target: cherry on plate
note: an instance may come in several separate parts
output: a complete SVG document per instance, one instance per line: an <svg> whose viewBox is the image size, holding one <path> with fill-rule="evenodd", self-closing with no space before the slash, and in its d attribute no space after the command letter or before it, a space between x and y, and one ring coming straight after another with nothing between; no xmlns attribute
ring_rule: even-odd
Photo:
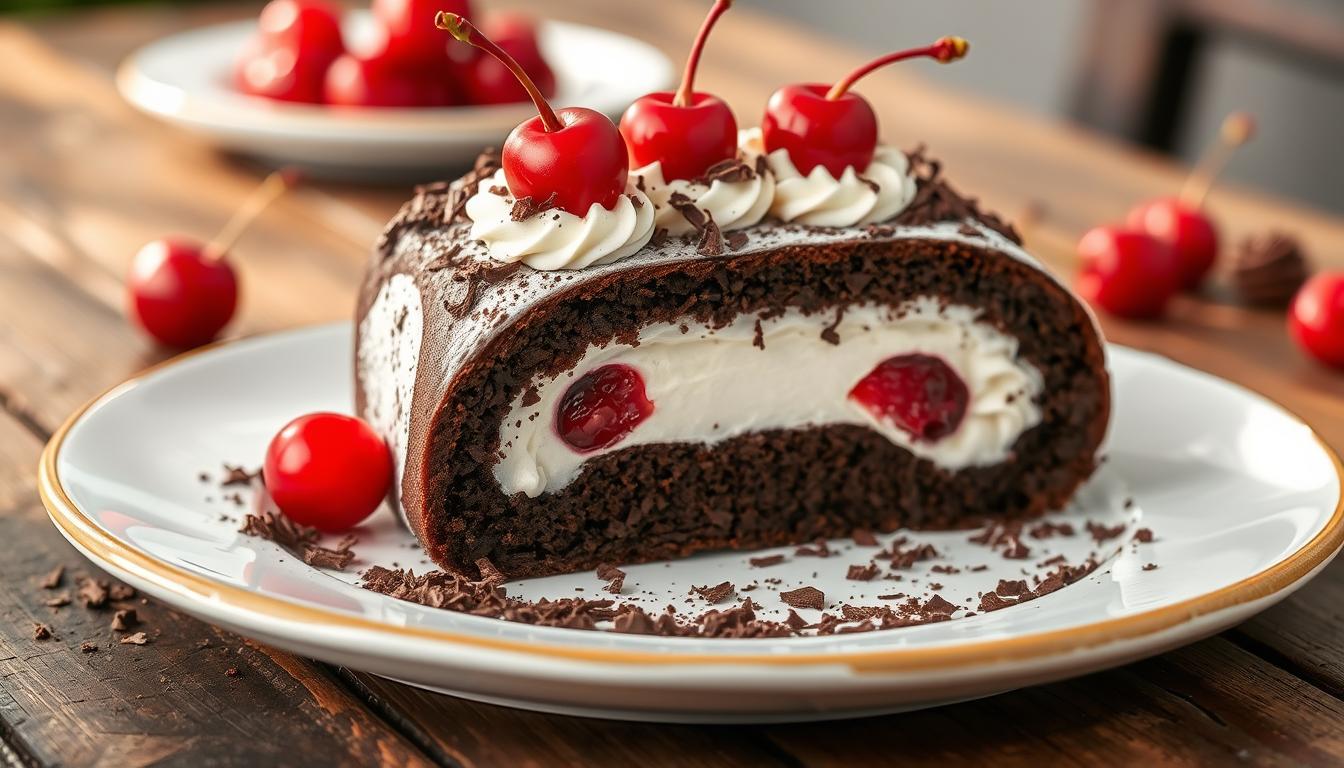
<svg viewBox="0 0 1344 768"><path fill-rule="evenodd" d="M319 412L298 417L283 427L270 442L262 469L267 491L279 509L293 521L330 533L344 531L358 524L375 511L387 495L392 481L393 463L386 445L367 423L354 417L328 412Z"/></svg>
<svg viewBox="0 0 1344 768"><path fill-rule="evenodd" d="M542 95L548 98L553 97L556 91L556 77L542 54L537 41L535 27L531 20L519 14L499 14L490 16L483 24L483 33L513 58L534 83ZM529 100L528 92L506 65L493 56L477 54L464 67L464 81L469 101L474 104L498 104L524 102Z"/></svg>
<svg viewBox="0 0 1344 768"><path fill-rule="evenodd" d="M319 0L273 0L260 12L257 34L247 42L236 61L234 75L235 86L244 93L283 101L321 103L326 70L344 51L339 14L335 8Z"/></svg>

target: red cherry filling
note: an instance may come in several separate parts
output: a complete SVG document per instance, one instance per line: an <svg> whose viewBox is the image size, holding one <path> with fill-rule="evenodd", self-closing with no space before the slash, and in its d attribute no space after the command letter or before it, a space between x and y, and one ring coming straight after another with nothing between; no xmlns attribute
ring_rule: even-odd
<svg viewBox="0 0 1344 768"><path fill-rule="evenodd" d="M917 353L897 356L884 360L850 390L849 397L864 407L878 419L888 421L909 433L916 442L934 442L955 432L964 418L969 398L968 389L958 374L940 358Z"/></svg>
<svg viewBox="0 0 1344 768"><path fill-rule="evenodd" d="M584 453L612 446L623 439L653 412L654 404L647 398L643 378L632 366L613 363L591 371L572 384L560 402L556 417L556 430L561 439L577 452Z"/></svg>

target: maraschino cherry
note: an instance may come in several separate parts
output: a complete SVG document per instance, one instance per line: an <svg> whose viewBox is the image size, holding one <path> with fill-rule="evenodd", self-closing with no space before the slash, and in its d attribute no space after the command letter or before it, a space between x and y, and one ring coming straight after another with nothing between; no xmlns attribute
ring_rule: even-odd
<svg viewBox="0 0 1344 768"><path fill-rule="evenodd" d="M621 441L653 412L655 406L647 397L644 380L636 369L628 365L610 364L591 371L572 384L561 400L556 413L556 432L563 441L580 454L609 447Z"/></svg>
<svg viewBox="0 0 1344 768"><path fill-rule="evenodd" d="M282 512L296 522L326 532L339 532L355 526L375 511L387 494L391 483L393 464L387 446L368 424L354 417L324 412L305 415L291 421L274 436L268 447L263 467L263 476L267 491Z"/></svg>
<svg viewBox="0 0 1344 768"><path fill-rule="evenodd" d="M869 411L876 419L889 422L910 434L915 442L930 443L935 442L955 432L964 418L970 394L963 379L940 357L915 353L885 359L851 389L849 397Z"/></svg>
<svg viewBox="0 0 1344 768"><path fill-rule="evenodd" d="M532 80L515 60L477 30L470 22L456 14L439 13L435 23L459 40L479 48L500 60L514 75L527 91L540 114L515 127L504 144L501 154L502 166L510 193L519 198L530 198L538 203L548 203L582 218L594 203L611 210L625 189L628 177L628 162L626 146L618 129L607 117L593 110L576 107L553 110Z"/></svg>
<svg viewBox="0 0 1344 768"><path fill-rule="evenodd" d="M929 57L945 64L966 56L968 42L959 37L943 37L930 46L892 53L863 65L832 86L820 84L794 84L781 87L769 98L762 124L762 137L767 153L782 148L787 150L791 161L801 174L807 175L818 166L822 166L838 179L849 166L862 173L874 157L878 140L878 128L876 115L867 100L849 90L854 83L874 70L891 63L917 57Z"/></svg>
<svg viewBox="0 0 1344 768"><path fill-rule="evenodd" d="M133 257L127 281L129 312L142 328L160 343L174 348L190 348L211 341L233 316L237 304L238 283L235 273L227 258L228 250L253 220L277 197L296 182L297 176L293 171L285 170L270 174L236 212L214 239L205 244L182 238L165 238L148 243Z"/></svg>
<svg viewBox="0 0 1344 768"><path fill-rule="evenodd" d="M1129 213L1127 223L1132 228L1146 232L1171 245L1180 264L1181 288L1188 289L1196 288L1215 263L1218 249L1217 228L1202 209L1203 203L1216 178L1236 148L1248 141L1254 135L1254 122L1250 114L1234 113L1226 118L1221 128L1219 141L1206 152L1188 178L1178 197L1161 198L1143 203Z"/></svg>
<svg viewBox="0 0 1344 768"><path fill-rule="evenodd" d="M1102 226L1088 231L1079 242L1077 250L1082 262L1076 285L1077 292L1091 304L1117 316L1138 319L1151 319L1163 314L1170 298L1178 290L1180 275L1179 264L1170 246L1147 233L1118 227Z"/></svg>
<svg viewBox="0 0 1344 768"><path fill-rule="evenodd" d="M323 95L323 85L329 65L344 52L338 11L321 0L271 0L259 14L257 34L246 43L235 67L234 78L238 89L245 93L285 101L321 103Z"/></svg>
<svg viewBox="0 0 1344 768"><path fill-rule="evenodd" d="M434 67L424 68L410 64L389 54L385 49L362 56L347 53L336 59L327 71L324 94L327 104L339 106L378 107L446 107L463 103L464 95L455 77L446 76L442 69L449 64L446 56Z"/></svg>
<svg viewBox="0 0 1344 768"><path fill-rule="evenodd" d="M535 26L529 18L520 14L503 13L490 15L484 23L485 34L514 59L534 82L544 97L551 98L556 90L556 77L541 52L537 39ZM528 93L511 71L497 57L486 55L476 55L465 65L463 75L469 100L472 104L499 104L529 101Z"/></svg>
<svg viewBox="0 0 1344 768"><path fill-rule="evenodd" d="M1299 291L1294 299L1289 312L1289 332L1302 349L1324 364L1344 369L1344 272L1322 272L1308 280Z"/></svg>
<svg viewBox="0 0 1344 768"><path fill-rule="evenodd" d="M716 163L735 157L737 149L737 125L733 112L724 101L710 93L693 91L694 81L700 58L709 34L719 17L731 7L731 0L716 0L703 23L689 53L681 85L676 92L654 92L641 97L631 104L620 120L620 130L628 146L631 166L640 167L659 161L665 180L697 178Z"/></svg>

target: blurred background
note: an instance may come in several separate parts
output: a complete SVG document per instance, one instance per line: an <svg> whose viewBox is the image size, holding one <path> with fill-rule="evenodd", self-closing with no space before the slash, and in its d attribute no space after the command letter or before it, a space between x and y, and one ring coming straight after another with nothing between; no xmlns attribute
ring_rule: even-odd
<svg viewBox="0 0 1344 768"><path fill-rule="evenodd" d="M878 51L955 33L970 40L975 54L953 67L920 67L919 76L1046 116L1069 119L1192 162L1230 111L1247 110L1257 116L1259 131L1254 152L1246 152L1226 171L1227 180L1245 183L1337 213L1344 213L1344 7L1342 0L1031 0L1027 2L985 2L981 0L741 0L742 5L803 22L819 33L843 38Z"/></svg>
<svg viewBox="0 0 1344 768"><path fill-rule="evenodd" d="M980 0L739 0L745 6L809 26L816 34L839 38L872 52L901 47L948 33L970 38L977 53L954 67L917 67L921 77L1047 117L1067 119L1191 162L1214 135L1223 116L1239 108L1256 114L1260 128L1256 151L1244 153L1229 169L1225 177L1335 213L1344 213L1344 153L1339 149L1344 130L1344 3L1339 0L1035 0L1009 3ZM21 14L54 14L80 0L0 0L0 10Z"/></svg>

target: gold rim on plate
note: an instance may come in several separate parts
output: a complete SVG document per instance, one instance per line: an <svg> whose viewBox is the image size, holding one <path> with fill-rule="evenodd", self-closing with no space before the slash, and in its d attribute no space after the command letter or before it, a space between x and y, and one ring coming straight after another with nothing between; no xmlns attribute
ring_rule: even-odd
<svg viewBox="0 0 1344 768"><path fill-rule="evenodd" d="M60 451L70 430L91 409L113 393L136 386L148 376L200 354L232 344L235 340L208 345L159 363L96 396L73 413L51 437L39 461L39 494L57 528L83 549L161 589L259 615L325 627L366 629L414 638L474 646L498 651L584 662L635 665L677 665L722 664L793 666L844 664L860 674L947 669L1040 658L1157 633L1203 616L1270 596L1298 582L1322 564L1344 544L1344 464L1337 453L1303 420L1279 406L1306 428L1332 462L1342 494L1327 524L1309 541L1281 561L1256 574L1206 594L1130 616L1103 620L1082 626L943 647L778 654L716 654L681 652L654 652L572 646L556 643L537 644L429 628L389 624L320 607L296 603L209 579L154 558L108 532L80 510L65 489L57 468Z"/></svg>

